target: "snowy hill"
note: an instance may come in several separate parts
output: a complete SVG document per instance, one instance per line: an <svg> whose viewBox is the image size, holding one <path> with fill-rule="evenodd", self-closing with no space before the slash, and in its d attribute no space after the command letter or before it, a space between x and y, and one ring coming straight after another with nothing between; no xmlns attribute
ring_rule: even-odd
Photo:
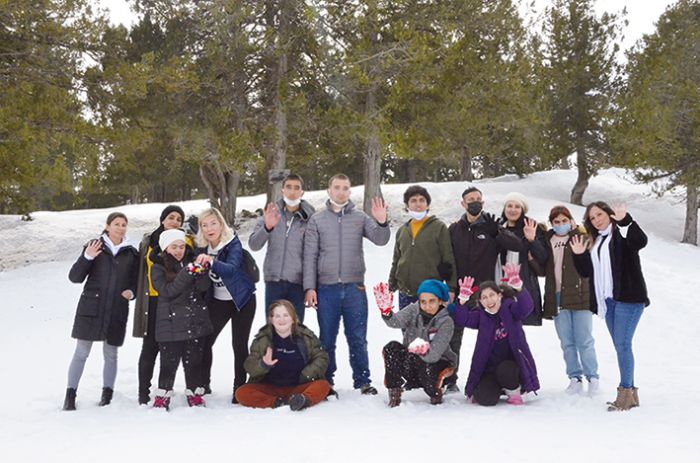
<svg viewBox="0 0 700 463"><path fill-rule="evenodd" d="M212 390L205 409L189 409L184 400L182 371L178 375L171 413L136 406L137 364L141 341L128 336L121 353L114 403L105 409L97 407L101 385L101 347L96 343L78 391L78 412L61 412L67 369L74 346L70 331L80 286L69 283L66 275L83 242L99 233L107 214L115 209L127 213L132 241L154 228L164 204L133 205L112 209L33 213L34 221L22 223L17 216L0 216L0 291L4 303L0 315L0 362L3 374L0 383L0 447L4 461L137 462L279 461L301 462L478 460L555 462L646 462L668 457L680 462L696 461L700 453L697 384L700 379L700 351L696 342L700 321L691 288L698 288L700 249L679 243L683 231L684 205L669 197L656 198L647 186L632 184L623 170L610 169L593 179L584 199L624 202L650 238L641 257L652 303L644 312L635 338L636 378L640 391L641 407L625 413L607 413L604 402L613 399L618 377L614 348L602 320L594 319L594 334L600 367L602 394L594 398L567 396L563 391L568 381L553 322L525 329L537 364L542 388L537 396L526 397L526 407L501 405L491 408L468 405L461 394L448 395L443 406L431 406L422 391L407 392L399 409L388 409L380 348L401 333L385 326L371 301L368 339L372 377L381 394L366 398L353 390L344 335L339 336L337 386L341 398L297 414L286 409L252 410L229 404L233 372L229 330L225 329L216 344ZM485 210L500 214L503 197L512 190L521 192L530 200L530 216L544 222L552 205L565 203L575 179L574 171L551 171L520 179L510 176L475 183L485 194ZM433 197L431 211L449 223L462 214L459 202L464 182L424 184ZM387 277L393 249L393 240L384 248L365 243L368 288ZM394 227L406 219L401 201L406 185L383 186ZM459 386L465 382L476 334L465 330ZM254 210L263 206L264 196L238 198L239 209ZM258 309L253 331L263 325L263 283L258 285ZM204 200L179 203L188 215L206 208ZM318 207L325 199L325 192L308 192L305 197ZM241 224L239 232L245 245L253 220ZM318 331L313 311L307 317L308 326ZM353 189L353 201L361 202L362 187ZM584 208L570 206L579 221ZM253 254L261 264L265 251Z"/></svg>

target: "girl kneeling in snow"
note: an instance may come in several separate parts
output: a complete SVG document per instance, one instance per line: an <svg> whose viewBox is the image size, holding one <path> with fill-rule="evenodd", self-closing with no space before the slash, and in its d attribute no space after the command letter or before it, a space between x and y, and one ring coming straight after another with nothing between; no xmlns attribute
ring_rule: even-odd
<svg viewBox="0 0 700 463"><path fill-rule="evenodd" d="M250 348L250 354L244 362L245 369L250 376L249 382L235 390L236 398L241 405L258 408L276 408L287 404L295 412L317 404L327 397L331 385L324 379L329 360L328 355L322 348L319 339L310 329L299 323L298 316L292 303L286 300L277 300L270 305L268 322L256 335Z"/></svg>
<svg viewBox="0 0 700 463"><path fill-rule="evenodd" d="M157 309L155 331L160 353L160 371L154 407L169 409L176 372L181 359L185 371L186 393L188 406L204 406L204 385L202 369L205 339L213 330L205 300L205 294L210 284L207 268L192 263L194 253L186 243L185 233L177 228L161 232L158 245L163 251L155 258L151 273L152 285L159 295Z"/></svg>
<svg viewBox="0 0 700 463"><path fill-rule="evenodd" d="M386 283L380 283L374 287L374 294L383 319L388 326L404 330L403 344L393 340L383 348L385 367L385 384L389 391L389 407L397 407L401 401L402 390L421 387L430 398L431 404L442 404L443 380L452 374L458 358L449 345L454 329L454 324L445 306L449 299L449 291L446 284L437 280L424 280L417 289L418 301L408 305L397 313L392 313L393 295Z"/></svg>
<svg viewBox="0 0 700 463"><path fill-rule="evenodd" d="M129 300L134 299L137 283L139 260L137 249L125 238L128 221L124 213L114 212L107 217L105 229L101 237L88 243L69 272L69 280L74 283L81 283L87 279L77 307L72 333L72 337L78 340L68 373L68 385L63 410L75 410L76 392L87 359L94 341L103 341L104 367L103 372L103 389L99 406L105 406L111 402L117 371L117 351L124 341L127 321Z"/></svg>
<svg viewBox="0 0 700 463"><path fill-rule="evenodd" d="M533 311L533 301L527 289L522 288L518 264L508 264L502 267L507 285L498 285L492 281L483 282L478 290L477 297L480 306L471 311L466 302L477 288L472 287L473 279L469 276L460 281L459 303L454 314L455 324L478 330L470 371L465 389L465 393L470 401L489 406L497 404L500 397L504 392L508 397L507 402L514 405L523 405L521 393L538 391L539 387L536 367L523 330L523 320Z"/></svg>

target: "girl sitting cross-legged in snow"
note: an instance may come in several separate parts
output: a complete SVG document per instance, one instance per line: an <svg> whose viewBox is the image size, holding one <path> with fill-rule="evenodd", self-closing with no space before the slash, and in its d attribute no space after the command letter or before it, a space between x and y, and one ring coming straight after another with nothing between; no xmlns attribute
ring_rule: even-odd
<svg viewBox="0 0 700 463"><path fill-rule="evenodd" d="M455 324L478 330L478 332L465 392L470 402L489 406L497 404L501 395L506 394L508 403L515 405L523 405L521 393L538 391L539 387L536 367L523 330L523 320L533 311L533 302L527 290L522 287L518 264L508 264L503 267L505 285L499 285L492 281L483 282L479 288L473 287L473 278L467 277L459 281L460 288L459 301L453 317ZM475 291L479 304L476 309L470 310L467 301Z"/></svg>
<svg viewBox="0 0 700 463"><path fill-rule="evenodd" d="M151 273L153 285L159 295L156 318L155 331L160 353L160 371L154 407L169 409L176 372L181 359L185 371L186 393L188 406L204 406L203 394L204 388L202 369L205 339L213 330L204 296L209 287L208 268L193 264L194 252L186 243L185 233L178 229L164 230L159 237L159 246L163 251L155 258Z"/></svg>
<svg viewBox="0 0 700 463"><path fill-rule="evenodd" d="M408 305L397 313L392 312L393 294L386 283L380 283L374 287L375 298L385 323L390 327L403 329L403 344L396 341L389 342L383 349L385 368L385 384L389 391L389 407L395 407L401 404L402 389L422 388L430 398L430 403L436 405L442 403L443 388L443 380L452 374L458 358L449 345L454 329L454 324L446 308L449 297L449 290L446 284L437 280L424 280L417 289L418 301Z"/></svg>
<svg viewBox="0 0 700 463"><path fill-rule="evenodd" d="M250 353L244 363L245 369L250 376L248 383L239 387L235 394L239 404L245 406L259 408L275 408L286 405L295 412L317 404L326 398L331 386L325 379L329 358L327 352L322 349L320 341L313 331L299 323L298 317L293 304L286 300L277 300L270 305L268 322L256 335L250 348Z"/></svg>

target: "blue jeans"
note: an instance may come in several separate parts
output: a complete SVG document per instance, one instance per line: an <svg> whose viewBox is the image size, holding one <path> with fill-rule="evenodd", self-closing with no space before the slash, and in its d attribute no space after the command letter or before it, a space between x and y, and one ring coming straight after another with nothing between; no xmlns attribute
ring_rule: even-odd
<svg viewBox="0 0 700 463"><path fill-rule="evenodd" d="M304 296L305 296L302 285L288 282L289 281L271 281L265 282L265 301L266 313L272 303L277 300L284 299L292 303L296 311L300 322L303 323L305 312Z"/></svg>
<svg viewBox="0 0 700 463"><path fill-rule="evenodd" d="M616 350L621 379L619 386L625 388L629 388L634 387L634 358L632 350L632 339L639 321L643 312L644 307L644 303L629 303L621 302L608 298L606 301L607 309L605 320Z"/></svg>
<svg viewBox="0 0 700 463"><path fill-rule="evenodd" d="M319 338L322 346L329 356L329 364L326 374L327 381L332 385L334 384L333 377L337 368L335 352L341 317L343 318L344 330L348 344L350 357L350 364L353 371L353 387L357 388L371 383L367 347L367 334L368 304L364 286L356 283L321 285L318 290L318 308L317 313L320 332Z"/></svg>
<svg viewBox="0 0 700 463"><path fill-rule="evenodd" d="M417 296L411 296L403 294L399 291L399 310L400 310L413 303L419 300Z"/></svg>
<svg viewBox="0 0 700 463"><path fill-rule="evenodd" d="M566 372L569 378L580 378L584 376L589 380L593 378L598 378L598 366L592 333L592 313L588 310L570 310L562 309L554 319L555 328L558 335L566 366Z"/></svg>

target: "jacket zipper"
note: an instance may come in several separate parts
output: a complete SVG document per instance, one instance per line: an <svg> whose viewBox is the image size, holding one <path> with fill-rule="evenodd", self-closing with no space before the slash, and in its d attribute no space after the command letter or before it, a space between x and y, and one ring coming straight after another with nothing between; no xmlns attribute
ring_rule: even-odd
<svg viewBox="0 0 700 463"><path fill-rule="evenodd" d="M339 240L339 248L338 271L338 283L342 283L341 273L342 265L342 246L343 242L342 235L342 218L344 215L344 208L340 213L338 217L338 222L339 234L338 232Z"/></svg>

